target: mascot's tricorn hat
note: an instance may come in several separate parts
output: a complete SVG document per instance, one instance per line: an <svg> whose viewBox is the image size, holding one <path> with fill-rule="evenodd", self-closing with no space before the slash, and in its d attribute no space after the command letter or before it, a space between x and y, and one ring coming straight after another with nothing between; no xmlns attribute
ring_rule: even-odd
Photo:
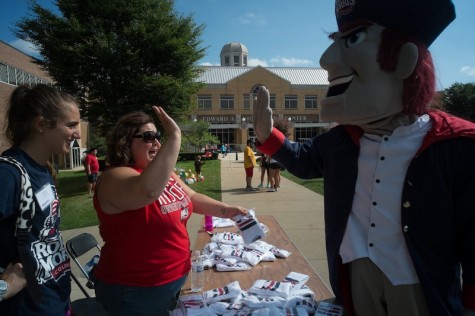
<svg viewBox="0 0 475 316"><path fill-rule="evenodd" d="M455 9L451 0L335 0L335 11L338 27L340 31L344 31L348 26L363 20L368 20L410 36L423 42L428 47L438 36L455 18Z"/></svg>

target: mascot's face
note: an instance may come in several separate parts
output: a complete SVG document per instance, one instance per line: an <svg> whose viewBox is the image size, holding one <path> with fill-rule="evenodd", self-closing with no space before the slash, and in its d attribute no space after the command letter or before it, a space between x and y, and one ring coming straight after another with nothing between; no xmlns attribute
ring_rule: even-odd
<svg viewBox="0 0 475 316"><path fill-rule="evenodd" d="M399 114L402 110L402 102L403 80L394 73L385 72L381 70L377 60L383 26L368 23L368 25L356 26L344 32L338 32L333 35L334 41L321 57L320 61L321 67L328 71L328 78L330 85L327 95L321 102L321 117L323 121L357 125L362 127L369 126L373 124L377 125L391 117Z"/></svg>

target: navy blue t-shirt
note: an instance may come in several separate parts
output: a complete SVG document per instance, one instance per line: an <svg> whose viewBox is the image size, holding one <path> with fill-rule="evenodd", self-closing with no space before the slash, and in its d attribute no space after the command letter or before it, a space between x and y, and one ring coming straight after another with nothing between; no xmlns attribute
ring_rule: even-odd
<svg viewBox="0 0 475 316"><path fill-rule="evenodd" d="M71 290L70 273L70 263L59 228L60 224L60 206L56 189L52 176L46 167L38 164L23 151L17 148L13 148L6 151L1 155L12 157L22 164L29 175L34 194L36 206L36 212L32 222L32 227L28 240L28 247L31 251L32 260L35 264L35 272L36 280L40 286L42 294L42 300L40 304L36 305L26 289L9 299L0 302L0 315L59 315L64 316L69 309L69 299ZM0 163L0 266L3 270L10 262L20 262L17 247L17 241L14 235L19 210L20 188L21 184L19 169L7 163Z"/></svg>

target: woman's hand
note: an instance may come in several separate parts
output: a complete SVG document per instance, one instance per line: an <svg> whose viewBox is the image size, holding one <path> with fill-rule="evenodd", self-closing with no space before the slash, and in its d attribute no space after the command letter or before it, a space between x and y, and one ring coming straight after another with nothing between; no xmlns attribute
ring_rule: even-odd
<svg viewBox="0 0 475 316"><path fill-rule="evenodd" d="M247 215L247 210L244 208L240 206L229 206L221 209L222 215L220 217L233 219L236 215L243 215L243 216Z"/></svg>
<svg viewBox="0 0 475 316"><path fill-rule="evenodd" d="M10 263L5 270L0 278L8 283L8 290L4 298L4 299L8 299L14 296L24 288L26 287L27 283L25 276L24 277L23 267L21 263L17 263L13 264Z"/></svg>
<svg viewBox="0 0 475 316"><path fill-rule="evenodd" d="M179 136L181 139L181 131L179 127L173 119L166 113L162 107L152 106L152 108L154 111L157 117L160 121L164 129L165 135L166 133L167 137Z"/></svg>

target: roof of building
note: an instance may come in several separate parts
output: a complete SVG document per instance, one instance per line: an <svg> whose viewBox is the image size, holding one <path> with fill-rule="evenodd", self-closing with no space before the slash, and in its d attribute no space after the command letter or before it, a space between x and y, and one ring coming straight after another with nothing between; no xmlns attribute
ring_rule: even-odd
<svg viewBox="0 0 475 316"><path fill-rule="evenodd" d="M248 52L248 50L246 46L238 42L231 42L229 43L224 45L221 51L221 54L230 53L242 53L247 54Z"/></svg>
<svg viewBox="0 0 475 316"><path fill-rule="evenodd" d="M262 68L286 80L293 85L328 85L329 83L327 79L327 71L321 68L299 67L264 67L260 66L254 67L237 67L215 66L200 66L204 71L197 79L198 82L202 82L208 84L225 84L231 80L246 73L258 68Z"/></svg>

